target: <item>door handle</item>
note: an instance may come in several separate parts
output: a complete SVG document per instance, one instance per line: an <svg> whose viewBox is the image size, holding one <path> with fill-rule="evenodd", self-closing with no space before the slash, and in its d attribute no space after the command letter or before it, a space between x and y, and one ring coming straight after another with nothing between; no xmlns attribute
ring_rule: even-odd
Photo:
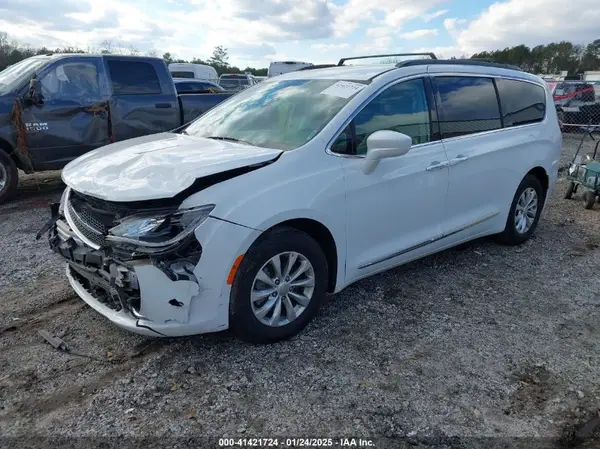
<svg viewBox="0 0 600 449"><path fill-rule="evenodd" d="M156 103L155 106L157 108L165 108L163 109L171 108L172 106L172 104L170 103Z"/></svg>
<svg viewBox="0 0 600 449"><path fill-rule="evenodd" d="M434 161L425 169L428 171L430 171L443 168L448 166L449 165L448 161L438 162L439 161Z"/></svg>
<svg viewBox="0 0 600 449"><path fill-rule="evenodd" d="M458 155L458 156L450 160L449 163L450 166L456 165L469 159L469 156L462 155Z"/></svg>

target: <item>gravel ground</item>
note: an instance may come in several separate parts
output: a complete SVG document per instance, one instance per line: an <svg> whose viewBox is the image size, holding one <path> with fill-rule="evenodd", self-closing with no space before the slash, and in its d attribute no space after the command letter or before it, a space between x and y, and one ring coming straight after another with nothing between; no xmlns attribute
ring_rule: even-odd
<svg viewBox="0 0 600 449"><path fill-rule="evenodd" d="M127 437L152 437L164 447L187 447L178 438L214 437L195 447L217 447L217 437L353 437L373 440L374 447L487 447L516 444L519 436L524 447L580 448L598 447L599 442L574 438L572 433L590 419L600 405L600 330L600 279L596 276L600 260L600 205L585 211L579 198L564 201L565 179L560 179L532 239L521 247L507 248L485 238L356 283L328 300L320 314L297 339L264 347L241 343L227 333L179 339L152 339L120 331L76 298L67 286L59 259L51 253L44 238L35 242L35 234L48 218L47 202L59 199L62 187L56 172L24 177L16 199L0 207L0 436L0 446L17 446L9 437L123 437L113 442L123 448ZM60 335L77 355L56 351L37 334L41 328ZM563 167L571 159L578 137L567 135L564 144Z"/></svg>

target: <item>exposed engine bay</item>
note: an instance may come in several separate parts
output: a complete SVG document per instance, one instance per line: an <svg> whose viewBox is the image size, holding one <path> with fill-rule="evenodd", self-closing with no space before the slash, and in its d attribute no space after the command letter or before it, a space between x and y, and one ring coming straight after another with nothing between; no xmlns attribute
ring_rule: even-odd
<svg viewBox="0 0 600 449"><path fill-rule="evenodd" d="M67 188L59 206L53 208L53 217L48 236L52 250L64 257L68 265L68 276L104 306L116 312L123 312L138 320L137 326L148 327L144 322L151 322L157 319L185 323L191 299L200 290L194 270L202 254L202 248L193 233L175 244L146 247L141 240L137 246L131 242L113 241L110 231L131 217L158 216L174 212L172 206L168 211L160 204L126 203L115 203L86 196ZM150 291L148 297L164 294L165 301L142 303L141 298L145 292L140 280L146 277L154 280L164 277L168 287L164 292ZM162 223L161 235L165 234L167 226Z"/></svg>

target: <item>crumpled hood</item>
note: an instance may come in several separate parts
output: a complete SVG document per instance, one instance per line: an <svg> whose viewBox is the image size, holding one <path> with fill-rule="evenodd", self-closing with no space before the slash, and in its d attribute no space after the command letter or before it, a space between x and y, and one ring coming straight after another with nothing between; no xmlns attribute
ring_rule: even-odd
<svg viewBox="0 0 600 449"><path fill-rule="evenodd" d="M281 154L281 150L262 148L244 144L171 133L158 133L111 144L88 153L67 164L62 172L62 179L68 186L81 193L111 201L134 201L170 198L189 187L199 178L229 170L269 161Z"/></svg>

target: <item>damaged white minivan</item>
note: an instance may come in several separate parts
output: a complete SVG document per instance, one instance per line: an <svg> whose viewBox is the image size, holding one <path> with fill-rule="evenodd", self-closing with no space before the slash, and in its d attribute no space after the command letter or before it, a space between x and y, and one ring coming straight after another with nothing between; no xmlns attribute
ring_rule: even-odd
<svg viewBox="0 0 600 449"><path fill-rule="evenodd" d="M121 328L152 336L182 336L230 329L241 338L253 342L269 342L287 338L301 331L315 315L328 293L338 292L359 279L482 236L495 235L506 244L521 244L534 232L547 197L557 177L561 135L551 94L544 80L511 67L477 61L421 60L388 65L341 66L294 72L268 80L227 99L182 129L112 144L86 154L67 165L62 174L67 187L48 224L50 247L66 259L66 275L72 287L85 302Z"/></svg>

